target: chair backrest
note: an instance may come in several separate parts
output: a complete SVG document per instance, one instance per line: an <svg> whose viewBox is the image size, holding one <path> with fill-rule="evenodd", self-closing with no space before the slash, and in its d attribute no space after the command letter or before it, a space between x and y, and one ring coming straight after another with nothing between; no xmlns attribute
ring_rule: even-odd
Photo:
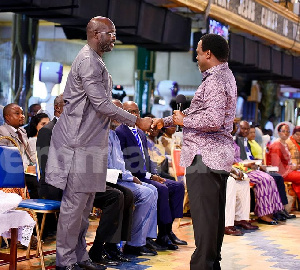
<svg viewBox="0 0 300 270"><path fill-rule="evenodd" d="M172 164L175 175L176 181L178 176L184 176L185 174L185 168L179 165L180 159L181 149L178 149L173 146L171 150Z"/></svg>
<svg viewBox="0 0 300 270"><path fill-rule="evenodd" d="M22 159L21 155L17 147L5 146L0 145L0 187L3 188L12 188L16 187L20 188L24 188L25 186L24 171Z"/></svg>

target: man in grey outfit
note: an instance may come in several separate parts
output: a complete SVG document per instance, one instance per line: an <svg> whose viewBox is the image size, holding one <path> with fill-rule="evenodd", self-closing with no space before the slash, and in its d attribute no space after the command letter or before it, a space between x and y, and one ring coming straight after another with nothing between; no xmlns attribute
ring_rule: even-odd
<svg viewBox="0 0 300 270"><path fill-rule="evenodd" d="M106 68L102 58L103 54L112 50L116 39L116 30L114 24L107 18L99 16L91 19L87 26L87 43L78 54L73 63L69 74L64 92L65 108L53 130L46 170L45 182L63 190L63 194L57 231L56 264L56 269L105 269L104 266L94 264L87 254L85 237L89 224L88 217L93 205L94 197L96 192L104 192L107 168L108 138L111 118L130 125L135 124L144 130L149 130L153 119L147 118L139 119L114 105L111 101L112 97L112 79Z"/></svg>

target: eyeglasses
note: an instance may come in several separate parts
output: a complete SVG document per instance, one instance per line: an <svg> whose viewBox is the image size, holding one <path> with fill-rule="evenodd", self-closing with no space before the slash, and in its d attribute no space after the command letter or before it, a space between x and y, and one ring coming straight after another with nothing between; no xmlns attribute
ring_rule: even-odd
<svg viewBox="0 0 300 270"><path fill-rule="evenodd" d="M113 37L116 37L116 32L109 32L101 31L103 32L99 31L94 31L98 34L98 33L102 33L105 34L110 35L111 39Z"/></svg>
<svg viewBox="0 0 300 270"><path fill-rule="evenodd" d="M139 116L140 112L139 110L138 110L125 110L131 114L138 114Z"/></svg>
<svg viewBox="0 0 300 270"><path fill-rule="evenodd" d="M288 130L282 130L278 132L283 133L288 133L289 135L290 131Z"/></svg>

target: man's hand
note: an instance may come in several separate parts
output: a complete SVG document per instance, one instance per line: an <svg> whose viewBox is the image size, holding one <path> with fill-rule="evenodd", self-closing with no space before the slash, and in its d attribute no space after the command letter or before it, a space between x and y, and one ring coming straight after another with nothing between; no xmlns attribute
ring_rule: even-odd
<svg viewBox="0 0 300 270"><path fill-rule="evenodd" d="M137 177L133 176L133 182L137 184L140 184L141 186L142 183Z"/></svg>
<svg viewBox="0 0 300 270"><path fill-rule="evenodd" d="M155 118L154 117L153 122L151 126L151 129L160 129L165 126L164 125L163 119L159 118Z"/></svg>
<svg viewBox="0 0 300 270"><path fill-rule="evenodd" d="M182 112L178 110L174 110L173 115L173 123L174 125L178 125L183 126L183 120L185 116Z"/></svg>
<svg viewBox="0 0 300 270"><path fill-rule="evenodd" d="M259 169L264 172L268 171L267 170L267 166L265 165L259 165Z"/></svg>
<svg viewBox="0 0 300 270"><path fill-rule="evenodd" d="M167 181L165 179L157 175L153 175L152 173L152 178L150 178L154 181L158 182L162 184L163 184Z"/></svg>
<svg viewBox="0 0 300 270"><path fill-rule="evenodd" d="M243 176L243 172L236 168L232 167L230 174L232 177L238 180L243 180L244 174Z"/></svg>
<svg viewBox="0 0 300 270"><path fill-rule="evenodd" d="M138 117L136 121L136 126L142 130L145 131L151 130L150 129L153 122L153 119L149 117L141 118Z"/></svg>

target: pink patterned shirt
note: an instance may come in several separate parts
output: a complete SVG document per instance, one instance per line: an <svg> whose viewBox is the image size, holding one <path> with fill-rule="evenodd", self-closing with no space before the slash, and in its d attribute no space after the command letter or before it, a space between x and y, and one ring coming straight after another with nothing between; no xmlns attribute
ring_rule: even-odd
<svg viewBox="0 0 300 270"><path fill-rule="evenodd" d="M180 165L184 167L190 166L196 154L201 154L204 164L210 168L216 170L224 170L229 172L234 160L234 153L233 140L231 134L236 108L237 91L236 82L234 77L226 62L213 67L203 72L203 81L197 90L189 108L183 111L186 116L183 121L184 125L183 132L183 141ZM173 124L172 115L163 119L165 127Z"/></svg>

